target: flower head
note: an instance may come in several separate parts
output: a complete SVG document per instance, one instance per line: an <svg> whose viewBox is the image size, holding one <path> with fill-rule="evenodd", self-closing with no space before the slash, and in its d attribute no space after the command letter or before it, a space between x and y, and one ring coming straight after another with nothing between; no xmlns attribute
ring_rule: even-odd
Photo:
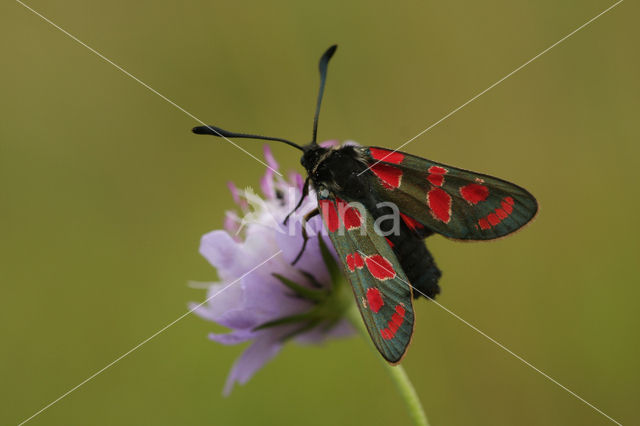
<svg viewBox="0 0 640 426"><path fill-rule="evenodd" d="M211 340L228 345L252 342L233 366L224 389L224 395L229 394L235 382L244 384L267 362L279 352L285 341L291 339L306 343L317 343L327 338L345 335L351 332L350 326L342 315L345 309L344 298L338 290L339 282L335 273L337 266L332 246L323 244L328 238L319 216L310 219L306 226L309 239L305 250L295 266L291 265L303 246L302 225L304 215L318 206L312 189L300 208L291 215L287 225L283 224L285 217L292 211L302 194L303 178L298 174L291 174L288 180L273 175L278 166L269 149L265 146L265 157L269 167L260 182L263 198L249 189L242 191L229 184L232 195L242 213L227 212L223 230L215 230L203 235L199 251L217 270L220 282L206 283L208 290L206 304L191 304L196 315L232 329L228 334L209 334Z"/></svg>

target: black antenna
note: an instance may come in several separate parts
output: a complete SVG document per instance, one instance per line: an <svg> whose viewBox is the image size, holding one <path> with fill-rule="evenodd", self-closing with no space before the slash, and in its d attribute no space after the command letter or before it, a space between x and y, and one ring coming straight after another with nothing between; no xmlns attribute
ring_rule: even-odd
<svg viewBox="0 0 640 426"><path fill-rule="evenodd" d="M312 140L311 144L316 145L318 121L325 83L326 82L327 70L329 61L337 49L337 45L333 45L327 49L327 50L322 56L319 61L320 81L320 85L318 97L316 110L314 120Z"/></svg>
<svg viewBox="0 0 640 426"><path fill-rule="evenodd" d="M269 137L258 135L247 134L231 132L212 125L206 126L200 126L192 128L192 132L196 134L207 134L209 135L227 138L244 138L264 140L275 141L283 142L300 150L304 151L302 147L292 142L285 139L273 137Z"/></svg>

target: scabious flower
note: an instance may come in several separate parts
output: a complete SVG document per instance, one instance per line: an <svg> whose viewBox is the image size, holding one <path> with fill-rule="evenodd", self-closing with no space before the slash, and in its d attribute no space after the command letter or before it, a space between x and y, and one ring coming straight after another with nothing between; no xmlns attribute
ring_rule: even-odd
<svg viewBox="0 0 640 426"><path fill-rule="evenodd" d="M208 335L211 340L227 345L252 342L232 367L224 388L224 394L228 395L236 382L244 384L267 362L277 354L288 339L302 343L319 343L330 337L344 336L351 333L351 327L343 315L348 302L352 302L351 289L340 290L339 273L332 245L322 243L329 240L319 215L310 219L306 227L309 238L306 249L296 265L291 265L303 245L302 228L302 217L318 206L313 189L300 208L291 215L287 225L282 224L286 215L292 211L302 194L303 180L299 174L291 174L288 180L273 174L279 167L266 145L265 158L269 167L260 182L262 198L249 189L240 192L232 183L228 185L241 213L227 212L223 230L215 230L203 235L199 251L217 270L220 282L204 283L208 289L206 304L191 303L191 307L198 316L231 329L229 333Z"/></svg>

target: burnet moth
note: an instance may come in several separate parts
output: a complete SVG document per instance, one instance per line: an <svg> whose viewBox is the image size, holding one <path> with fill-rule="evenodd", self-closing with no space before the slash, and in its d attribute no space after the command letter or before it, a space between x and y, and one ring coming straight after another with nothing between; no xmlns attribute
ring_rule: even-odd
<svg viewBox="0 0 640 426"><path fill-rule="evenodd" d="M320 82L311 143L301 146L285 139L231 132L214 126L195 127L192 132L230 138L248 138L282 142L302 151L301 163L308 173L298 208L308 193L309 185L313 186L318 200L318 208L309 215L320 214L353 289L355 299L372 340L383 357L391 363L400 362L412 338L414 323L413 298L422 295L432 300L440 291L438 281L441 274L423 240L434 233L456 240L492 240L514 232L532 220L538 209L536 199L526 190L502 179L438 163L402 152L392 151L384 148L347 145L340 147L325 148L316 143L318 120L329 61L337 49L335 44L323 54L319 62Z"/></svg>

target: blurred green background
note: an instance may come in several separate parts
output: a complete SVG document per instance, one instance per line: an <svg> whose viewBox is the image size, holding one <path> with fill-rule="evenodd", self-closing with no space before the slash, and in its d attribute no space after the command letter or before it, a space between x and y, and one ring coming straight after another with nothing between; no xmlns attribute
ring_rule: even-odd
<svg viewBox="0 0 640 426"><path fill-rule="evenodd" d="M0 156L2 308L0 312L0 424L17 424L185 312L187 302L203 300L205 292L186 287L187 280L214 280L215 272L197 252L200 235L221 226L224 212L233 205L224 182L256 186L264 167L228 143L190 134L190 127L199 124L14 1L0 4L2 42ZM640 106L638 5L628 0L406 147L407 151L438 161L507 178L530 189L542 206L535 223L514 237L491 243L462 244L435 237L429 243L444 274L440 302L622 423L638 424L640 267L638 110ZM320 54L333 42L341 45L331 65L319 138L353 139L363 143L395 148L609 6L610 1L366 2L109 1L32 1L28 4L199 118L230 129L259 132L305 142L309 139L318 80L316 65ZM287 346L280 356L226 399L220 395L227 372L243 348L218 346L205 338L214 325L190 315L31 421L32 425L87 425L408 424L405 408L376 356L363 339L353 338L315 347ZM417 330L404 365L414 382L433 425L606 425L608 420L435 305L424 302L417 306ZM283 169L299 169L297 152L285 146L272 146ZM248 142L243 147L261 157L261 143Z"/></svg>

